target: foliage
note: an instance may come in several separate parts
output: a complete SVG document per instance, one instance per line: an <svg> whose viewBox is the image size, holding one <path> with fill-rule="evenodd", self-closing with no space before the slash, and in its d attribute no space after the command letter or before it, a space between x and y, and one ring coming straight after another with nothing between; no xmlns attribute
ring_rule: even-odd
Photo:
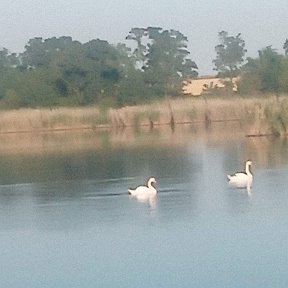
<svg viewBox="0 0 288 288"><path fill-rule="evenodd" d="M285 44L284 42L283 48L285 51L285 55L287 55L288 53L288 39L286 39Z"/></svg>
<svg viewBox="0 0 288 288"><path fill-rule="evenodd" d="M247 51L245 48L245 41L241 37L241 33L239 33L235 36L229 36L226 31L222 31L218 33L220 43L215 48L216 54L216 58L212 61L215 66L214 70L218 71L221 76L225 77L229 77L231 78L239 75L241 66L244 61L244 56Z"/></svg>
<svg viewBox="0 0 288 288"><path fill-rule="evenodd" d="M64 37L56 38L54 37L49 39L35 38L30 40L25 47L25 51L18 56L19 62L13 72L14 76L7 81L6 89L12 89L15 93L21 97L19 106L51 106L59 104L85 105L91 103L97 103L101 101L106 97L112 97L117 98L119 91L119 87L122 77L128 77L128 71L132 74L135 70L134 66L130 62L127 52L122 45L121 49L110 45L107 41L99 40L92 40L83 44L77 41L73 41L71 37ZM5 96L5 91L1 97ZM130 70L133 66L133 72Z"/></svg>
<svg viewBox="0 0 288 288"><path fill-rule="evenodd" d="M279 80L280 91L283 92L288 93L288 55L281 57L280 67L279 70L279 75L278 82Z"/></svg>
<svg viewBox="0 0 288 288"><path fill-rule="evenodd" d="M44 68L37 70L30 70L22 72L16 70L13 74L13 80L11 77L6 83L6 92L2 100L7 103L7 100L11 106L12 98L15 102L17 98L17 103L16 108L21 107L53 106L53 105L57 104L57 94L54 90L52 85L53 79L53 75L50 75L48 70Z"/></svg>
<svg viewBox="0 0 288 288"><path fill-rule="evenodd" d="M122 43L113 45L104 40L96 39L83 43L73 40L70 36L54 37L46 39L38 37L29 40L22 54L12 53L5 48L0 50L0 107L5 108L69 106L89 105L96 104L103 108L142 103L168 96L176 97L182 95L182 86L184 81L198 75L196 63L190 57L187 37L177 30L166 30L159 27L149 27L145 28L132 28L126 38L133 48L129 47ZM286 55L281 55L269 46L261 50L257 58L248 58L247 63L243 65L244 57L246 52L245 43L240 33L235 36L230 36L227 32L223 31L218 34L221 43L215 47L216 58L213 62L216 70L221 77L227 77L231 78L241 73L238 87L241 93L258 92L288 92L288 40L282 45Z"/></svg>
<svg viewBox="0 0 288 288"><path fill-rule="evenodd" d="M146 38L147 36L147 29L141 28L132 28L128 35L127 34L126 40L132 40L136 41L136 45L137 45L132 54L135 66L139 68L139 69L143 69L145 66L147 50L147 44L143 43L143 38Z"/></svg>
<svg viewBox="0 0 288 288"><path fill-rule="evenodd" d="M146 29L133 28L126 39L136 41L137 48L133 51L124 44L112 45L103 40L95 39L83 44L68 37L53 38L45 39L38 37L29 40L23 53L19 54L14 60L18 60L12 68L12 54L8 56L8 50L3 50L3 58L0 52L0 68L8 66L14 76L9 78L1 87L3 91L0 95L5 101L7 107L13 105L17 99L17 107L37 106L72 105L81 105L109 103L113 106L120 106L128 104L135 104L170 94L178 95L182 93L181 86L184 78L192 75L195 76L197 67L193 61L187 58L187 38L178 31L150 27Z"/></svg>
<svg viewBox="0 0 288 288"><path fill-rule="evenodd" d="M10 53L7 48L3 48L0 52L0 98L1 100L4 96L6 92L6 82L13 77L13 67L19 65L19 59L18 59L16 54L14 53Z"/></svg>
<svg viewBox="0 0 288 288"><path fill-rule="evenodd" d="M152 94L160 96L161 94L163 96L167 94L172 95L179 95L182 87L183 80L189 77L196 77L198 68L194 61L188 58L189 53L187 49L187 37L178 31L174 30L164 30L158 27L149 27L147 28L133 28L130 32L126 39L132 40L136 41L136 47L133 53L136 65L143 73L145 84L145 88Z"/></svg>
<svg viewBox="0 0 288 288"><path fill-rule="evenodd" d="M55 57L63 51L68 48L74 45L81 45L79 42L73 41L71 37L63 37L57 38L55 37L43 40L40 36L29 40L27 45L25 47L25 51L19 55L20 57L23 69L31 68L35 68L48 67L51 62L52 62L54 57Z"/></svg>
<svg viewBox="0 0 288 288"><path fill-rule="evenodd" d="M250 58L247 59L247 64L245 64L242 70L241 76L240 87L240 91L245 92L249 91L270 92L276 92L287 91L288 69L288 62L287 57L279 54L270 46L269 46L259 51L258 58L254 59Z"/></svg>

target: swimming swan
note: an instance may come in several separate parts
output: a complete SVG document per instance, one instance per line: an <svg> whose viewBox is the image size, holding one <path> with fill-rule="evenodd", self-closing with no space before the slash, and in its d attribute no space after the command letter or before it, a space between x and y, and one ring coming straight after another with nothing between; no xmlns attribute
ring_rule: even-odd
<svg viewBox="0 0 288 288"><path fill-rule="evenodd" d="M147 186L143 185L144 186L138 186L137 188L133 189L128 189L129 194L136 197L149 197L154 196L157 194L157 190L152 185L156 183L156 179L154 177L150 177L148 181Z"/></svg>
<svg viewBox="0 0 288 288"><path fill-rule="evenodd" d="M248 160L245 164L245 172L240 172L236 173L233 175L227 175L227 176L229 180L229 185L233 186L231 187L242 188L247 188L247 190L250 190L252 186L253 178L253 176L250 170L251 164L252 166L252 161Z"/></svg>

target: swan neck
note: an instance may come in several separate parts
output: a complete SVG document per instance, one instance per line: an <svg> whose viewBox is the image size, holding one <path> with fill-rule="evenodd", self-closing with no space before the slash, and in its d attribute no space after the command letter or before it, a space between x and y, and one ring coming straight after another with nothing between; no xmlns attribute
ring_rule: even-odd
<svg viewBox="0 0 288 288"><path fill-rule="evenodd" d="M251 175L250 166L249 162L248 164L247 162L246 165L245 170L246 174Z"/></svg>
<svg viewBox="0 0 288 288"><path fill-rule="evenodd" d="M153 188L152 183L149 179L148 184L148 188Z"/></svg>
<svg viewBox="0 0 288 288"><path fill-rule="evenodd" d="M147 185L149 189L155 189L153 185L152 184L153 181L151 179L149 180Z"/></svg>

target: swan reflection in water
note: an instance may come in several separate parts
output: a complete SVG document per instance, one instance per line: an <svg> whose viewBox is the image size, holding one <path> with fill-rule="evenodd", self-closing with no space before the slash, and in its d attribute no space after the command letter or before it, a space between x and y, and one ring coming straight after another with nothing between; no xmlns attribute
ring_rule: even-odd
<svg viewBox="0 0 288 288"><path fill-rule="evenodd" d="M149 196L143 197L131 196L130 194L130 197L135 199L136 200L141 203L147 203L152 210L156 209L157 205L157 198L156 194L155 196Z"/></svg>

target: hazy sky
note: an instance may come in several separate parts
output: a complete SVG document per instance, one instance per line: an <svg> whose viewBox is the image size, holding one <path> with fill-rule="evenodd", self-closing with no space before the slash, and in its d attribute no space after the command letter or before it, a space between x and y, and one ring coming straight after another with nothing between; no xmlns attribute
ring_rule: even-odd
<svg viewBox="0 0 288 288"><path fill-rule="evenodd" d="M248 50L247 56L256 57L258 50L270 45L277 49L279 53L283 53L282 47L288 35L288 0L197 0L73 0L1 0L0 5L1 16L0 21L0 47L8 48L12 52L23 52L25 44L34 37L43 37L44 39L52 37L69 36L83 43L93 39L107 40L110 44L125 43L125 37L133 27L142 27L155 26L167 29L176 29L188 37L190 56L198 64L200 74L211 74L213 67L212 61L215 57L214 47L218 44L217 33L223 30L234 36L240 32Z"/></svg>

